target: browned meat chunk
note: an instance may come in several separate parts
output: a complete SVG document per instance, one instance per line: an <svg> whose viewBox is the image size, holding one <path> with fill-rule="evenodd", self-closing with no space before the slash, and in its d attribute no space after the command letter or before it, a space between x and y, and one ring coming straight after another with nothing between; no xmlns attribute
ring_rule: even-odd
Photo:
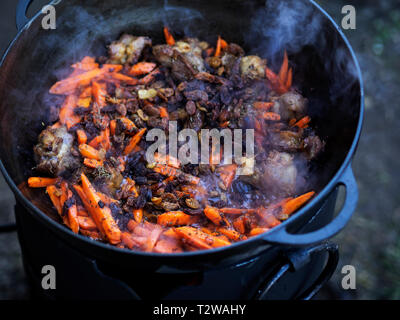
<svg viewBox="0 0 400 320"><path fill-rule="evenodd" d="M269 155L265 166L264 167L264 173L262 177L262 185L266 185L268 189L275 193L283 193L287 195L291 195L295 192L297 173L297 169L294 163L294 157L288 153L273 151Z"/></svg>
<svg viewBox="0 0 400 320"><path fill-rule="evenodd" d="M118 41L113 41L109 47L109 54L110 58L109 61L110 63L119 64L131 63L132 64L136 63L140 57L143 50L146 46L151 46L152 42L150 38L146 37L136 37L128 34L124 34Z"/></svg>
<svg viewBox="0 0 400 320"><path fill-rule="evenodd" d="M281 131L276 133L271 133L269 136L270 139L269 142L274 149L277 149L282 151L291 152L298 152L298 151L303 149L304 145L302 137L302 132L285 131Z"/></svg>
<svg viewBox="0 0 400 320"><path fill-rule="evenodd" d="M241 59L240 68L241 74L243 78L252 80L264 78L265 76L266 60L261 58L257 56L246 56Z"/></svg>
<svg viewBox="0 0 400 320"><path fill-rule="evenodd" d="M296 188L296 181L298 173L297 169L294 163L294 156L287 153L275 151L271 151L266 161L260 164L256 164L254 174L250 176L241 176L241 179L257 188L260 188L269 193L288 196L294 193Z"/></svg>
<svg viewBox="0 0 400 320"><path fill-rule="evenodd" d="M37 169L41 171L49 173L53 175L59 175L67 170L72 170L79 167L79 163L78 158L75 158L71 153L71 149L73 141L73 136L68 133L66 127L57 128L57 129L49 127L40 133L38 143L34 148L36 160L38 164Z"/></svg>
<svg viewBox="0 0 400 320"><path fill-rule="evenodd" d="M292 118L296 118L298 119L304 115L305 113L306 104L307 100L298 93L296 92L288 92L276 99L271 111L280 114L282 120L288 120Z"/></svg>
<svg viewBox="0 0 400 320"><path fill-rule="evenodd" d="M160 63L164 66L172 69L172 73L177 80L182 81L191 80L196 73L206 71L201 54L202 50L200 46L200 42L196 39L187 39L184 41L179 41L172 47L168 45L159 45L153 47L153 53L159 63Z"/></svg>
<svg viewBox="0 0 400 320"><path fill-rule="evenodd" d="M313 135L308 137L304 139L304 147L306 154L307 158L310 160L316 157L323 149L325 145L325 143L317 136Z"/></svg>

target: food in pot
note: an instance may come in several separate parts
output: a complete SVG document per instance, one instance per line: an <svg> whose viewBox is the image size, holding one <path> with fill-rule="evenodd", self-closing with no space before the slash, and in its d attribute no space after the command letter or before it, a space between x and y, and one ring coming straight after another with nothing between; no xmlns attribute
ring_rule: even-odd
<svg viewBox="0 0 400 320"><path fill-rule="evenodd" d="M247 55L239 45L227 42L219 36L215 47L196 38L186 38L176 41L168 29L164 28L166 44L153 45L150 37L125 35L109 45L109 57L86 57L72 66L73 74L51 86L50 93L65 96L57 121L49 126L39 135L38 144L34 147L38 176L29 178L28 183L31 188L45 188L63 223L76 233L123 248L134 250L161 253L173 253L222 247L267 232L285 220L314 196L314 190L304 190L304 180L307 176L307 164L323 150L324 143L312 129L312 120L307 114L307 100L292 87L293 73L286 52L280 71L276 73L269 68L267 60L255 55ZM180 159L168 154L155 153L153 162L147 162L146 152L153 142L146 141L146 134L155 127L169 135L171 121L176 121L178 129L193 129L197 136L204 129L254 129L255 157L247 157L243 152L242 163L226 163L221 149L221 162L215 161L216 152L211 153L209 164L183 164Z"/></svg>

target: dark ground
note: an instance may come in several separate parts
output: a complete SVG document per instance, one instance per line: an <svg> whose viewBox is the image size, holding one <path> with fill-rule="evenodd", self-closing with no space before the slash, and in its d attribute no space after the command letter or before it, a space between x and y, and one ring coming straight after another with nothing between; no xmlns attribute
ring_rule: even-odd
<svg viewBox="0 0 400 320"><path fill-rule="evenodd" d="M363 134L353 164L354 171L359 185L360 195L358 208L347 228L338 236L333 239L340 245L341 258L340 265L328 286L316 298L357 299L400 299L400 169L400 126L397 118L400 118L400 59L400 3L396 0L382 0L336 1L321 0L317 1L339 22L342 20L341 9L344 4L353 4L357 11L357 30L345 31L359 59L363 73L366 93L365 100L366 111ZM0 235L0 299L24 299L28 297L16 234ZM15 0L2 0L0 6L0 50L4 50L16 32L14 25ZM0 223L13 220L13 196L0 175ZM341 276L341 266L350 264L354 265L357 271L357 289L346 293L340 288ZM36 1L40 4L46 1Z"/></svg>

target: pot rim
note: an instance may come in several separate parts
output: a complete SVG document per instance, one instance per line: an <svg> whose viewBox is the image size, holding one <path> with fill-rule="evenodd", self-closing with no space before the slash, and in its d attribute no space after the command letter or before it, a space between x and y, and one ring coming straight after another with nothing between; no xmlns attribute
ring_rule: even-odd
<svg viewBox="0 0 400 320"><path fill-rule="evenodd" d="M295 216L285 221L265 234L261 234L246 240L234 243L228 246L204 250L200 250L191 252L175 253L170 254L136 251L119 248L108 244L93 240L85 236L74 233L63 225L49 217L39 209L29 200L22 193L12 179L5 168L0 157L0 170L17 199L21 201L24 206L27 207L34 217L42 221L54 232L62 232L69 237L77 238L83 241L88 245L92 245L97 246L105 250L109 250L117 254L130 255L163 259L174 259L187 258L215 254L224 251L233 250L241 246L257 242L261 240L268 242L268 235L278 231L294 221L311 209L315 204L326 198L337 185L339 179L347 168L351 166L351 161L356 150L362 129L364 114L364 88L362 75L360 67L354 51L351 46L349 41L333 18L319 5L313 0L309 0L310 4L315 6L321 14L325 16L340 35L350 53L357 71L359 86L360 84L360 110L357 125L357 129L350 148L342 164L339 169L330 181L312 200L299 210L297 211ZM0 63L1 68L7 56L21 36L42 13L40 11L30 19L23 28L21 28L4 53Z"/></svg>

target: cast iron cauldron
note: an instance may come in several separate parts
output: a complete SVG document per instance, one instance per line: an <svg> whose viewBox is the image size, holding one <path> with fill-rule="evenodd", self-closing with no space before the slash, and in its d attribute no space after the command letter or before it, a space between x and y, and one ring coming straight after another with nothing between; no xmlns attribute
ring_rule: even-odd
<svg viewBox="0 0 400 320"><path fill-rule="evenodd" d="M300 246L305 247L323 242L338 233L347 223L355 209L358 197L357 187L351 168L351 162L360 136L363 116L363 89L360 70L354 53L340 29L326 13L312 1L242 1L238 0L204 1L163 1L143 1L121 0L117 1L79 0L62 1L56 5L57 19L57 30L44 30L41 23L43 16L39 13L29 21L24 15L31 0L19 1L17 12L17 24L20 31L3 57L0 69L0 167L18 202L39 227L50 233L60 242L74 248L84 255L115 268L132 268L149 271L159 274L188 272L226 267L248 260L262 253L268 255L272 262L282 249ZM73 233L58 222L50 203L41 190L28 189L24 184L34 165L32 148L36 141L38 134L49 120L49 96L45 93L51 85L68 71L68 66L88 54L100 55L105 53L105 44L116 38L123 32L152 37L154 42L163 42L161 28L167 23L176 34L196 36L213 42L216 35L221 34L228 40L243 45L245 49L251 51L262 50L273 62L278 52L269 47L276 45L273 30L278 26L268 25L270 11L284 3L290 7L302 2L305 16L297 22L293 43L286 43L291 62L295 67L295 84L309 100L310 112L318 132L326 141L325 154L312 165L313 187L318 191L318 195L290 219L267 233L225 248L169 255L128 251L97 242ZM333 219L333 205L327 206L328 201L335 203L337 187L341 185L346 187L346 199L338 215ZM17 213L17 223L27 226L25 215ZM317 30L309 28L312 20L318 25ZM46 250L46 243L41 243L41 250ZM25 228L20 228L20 237Z"/></svg>

